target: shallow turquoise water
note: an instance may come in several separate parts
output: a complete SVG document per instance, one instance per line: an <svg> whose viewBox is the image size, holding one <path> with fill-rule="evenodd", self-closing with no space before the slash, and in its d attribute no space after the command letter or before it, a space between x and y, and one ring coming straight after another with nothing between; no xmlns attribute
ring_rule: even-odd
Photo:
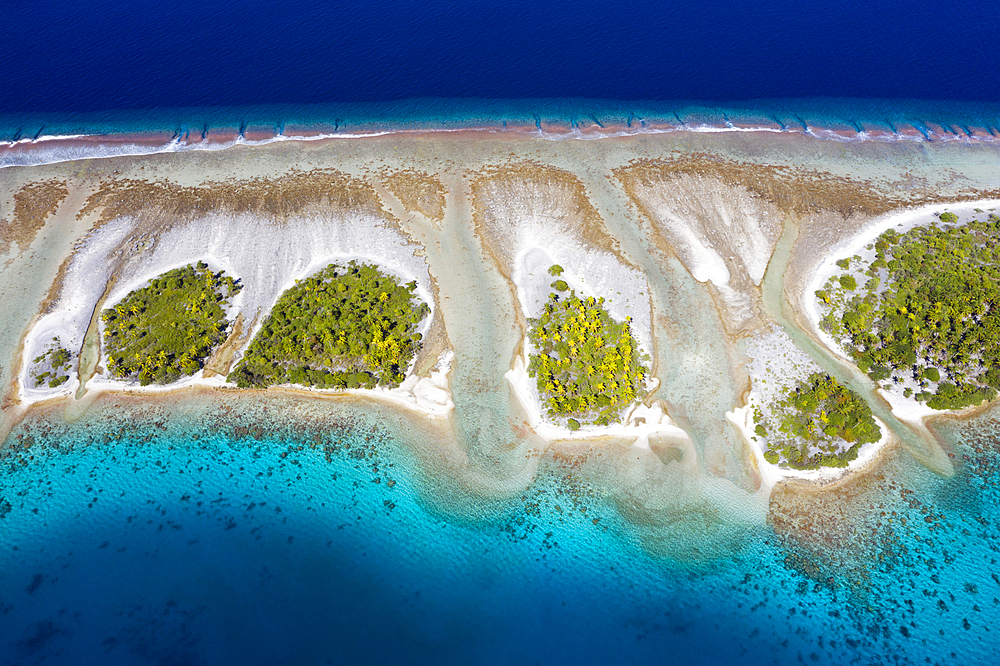
<svg viewBox="0 0 1000 666"><path fill-rule="evenodd" d="M644 526L631 524L602 499L602 490L569 471L550 464L526 493L504 502L471 500L459 512L435 496L435 479L394 428L361 414L303 428L219 410L195 418L167 411L128 412L109 410L72 426L33 418L13 431L0 476L0 663L337 663L406 661L445 663L604 663L643 659L669 663L975 663L987 660L1000 643L997 475L1000 471L992 422L947 433L967 459L955 479L940 480L903 458L889 467L875 494L898 519L877 524L870 539L861 532L874 524L858 518L857 539L824 553L807 552L765 526L750 534L727 558L707 563L682 563L646 553Z"/></svg>

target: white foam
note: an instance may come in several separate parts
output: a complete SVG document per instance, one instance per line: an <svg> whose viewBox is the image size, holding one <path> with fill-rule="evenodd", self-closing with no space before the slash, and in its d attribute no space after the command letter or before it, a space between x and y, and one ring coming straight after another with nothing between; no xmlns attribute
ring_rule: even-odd
<svg viewBox="0 0 1000 666"><path fill-rule="evenodd" d="M0 168L19 166L37 166L77 160L128 157L191 151L218 151L238 146L262 146L287 141L316 141L328 139L356 139L382 136L396 132L386 130L360 133L326 133L304 136L290 136L279 134L263 139L250 140L241 135L229 141L215 142L208 140L190 142L174 139L162 145L154 146L131 143L91 144L47 147L37 150L0 152ZM46 137L47 141L68 140L94 136L89 134ZM26 143L37 143L30 140Z"/></svg>
<svg viewBox="0 0 1000 666"><path fill-rule="evenodd" d="M176 138L167 143L157 146L130 144L59 146L36 150L0 152L0 168L15 166L36 166L76 160L146 155L193 150L223 150L237 145L260 146L283 141L314 141L330 139L361 139L388 135L413 133L417 134L463 132L507 133L517 131L493 127L469 127L465 128L435 128L376 130L356 132L329 132L312 135L287 135L279 133L265 139L248 140L242 134L227 142L213 142L206 140L190 142ZM868 141L887 142L907 141L912 142L924 142L997 143L1000 139L993 135L972 135L953 133L939 134L926 127L927 136L919 130L915 133L883 132L872 134L866 131L857 132L853 135L836 130L820 127L799 128L795 127L751 126L738 127L730 123L724 126L704 123L651 126L642 121L638 126L610 130L596 126L582 129L577 125L566 131L558 132L539 129L518 133L551 141L578 140L594 140L652 134L694 133L699 134L742 133L773 133L798 134L822 140L851 143ZM94 134L40 136L36 139L26 138L4 143L9 146L38 145L44 143L95 138Z"/></svg>

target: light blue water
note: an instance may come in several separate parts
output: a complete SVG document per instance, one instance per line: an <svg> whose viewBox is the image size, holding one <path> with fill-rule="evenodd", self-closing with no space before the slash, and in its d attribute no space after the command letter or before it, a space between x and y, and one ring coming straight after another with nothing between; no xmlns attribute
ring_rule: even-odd
<svg viewBox="0 0 1000 666"><path fill-rule="evenodd" d="M401 436L367 416L337 417L305 427L268 421L266 413L219 407L192 420L182 412L108 410L73 426L37 419L19 426L3 462L0 494L0 663L618 663L641 660L662 663L984 663L1000 644L997 481L1000 462L991 434L959 449L970 458L959 477L944 482L903 459L893 465L872 496L899 515L838 551L808 555L763 526L724 560L691 565L648 555L639 542L642 531L601 500L601 491L568 471L551 465L523 496L505 503L485 501L458 516L434 498L434 479Z"/></svg>
<svg viewBox="0 0 1000 666"><path fill-rule="evenodd" d="M566 129L577 127L585 129L639 127L664 124L724 126L728 122L794 129L832 127L862 130L861 124L891 132L936 123L960 134L966 126L1000 131L1000 103L993 101L934 101L909 99L845 98L786 98L776 99L747 99L724 103L709 103L681 99L636 101L586 98L487 99L474 98L417 98L386 102L309 104L272 104L190 107L169 106L149 108L90 111L0 111L0 141L73 134L108 134L175 133L196 139L205 133L254 129L282 134L287 128L310 128L356 132L422 128L445 129L480 127L503 129L505 125Z"/></svg>

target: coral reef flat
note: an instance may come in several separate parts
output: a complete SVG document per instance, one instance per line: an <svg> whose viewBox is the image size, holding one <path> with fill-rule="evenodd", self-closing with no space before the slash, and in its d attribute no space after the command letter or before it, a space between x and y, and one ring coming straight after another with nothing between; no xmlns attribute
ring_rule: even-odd
<svg viewBox="0 0 1000 666"><path fill-rule="evenodd" d="M619 320L628 316L641 350L650 356L654 388L644 399L645 406L659 404L672 426L681 425L685 465L743 495L758 493L760 460L723 415L742 406L748 380L745 342L775 324L816 342L803 351L822 367L839 360L803 321L807 282L827 257L821 248L853 237L877 217L929 203L985 200L997 186L988 167L994 146L952 143L927 149L909 142L840 144L795 134L745 133L635 135L591 141L550 141L517 133L506 135L469 130L240 146L219 151L147 155L4 169L7 260L4 285L12 311L4 339L5 431L32 402L65 398L68 410L97 390L137 391L134 382L116 382L105 365L93 314L164 270L202 260L239 280L242 288L229 314L242 325L227 343L226 362L189 380L226 390L226 380L284 289L333 260L361 259L414 282L433 309L412 375L426 378L445 355L455 355L446 390L458 405L480 403L452 414L455 444L477 457L515 440L528 448L558 446L551 429L536 443L531 433L545 424L524 422L500 381L518 356L538 299L526 293L524 257L540 252L578 278L586 293L603 298ZM56 387L30 385L28 364L56 335L71 352L77 373ZM585 434L629 447L629 439L589 430ZM491 419L490 434L468 430L468 422ZM923 433L921 447L933 452L937 444Z"/></svg>
<svg viewBox="0 0 1000 666"><path fill-rule="evenodd" d="M114 459L188 460L184 469L171 467L170 494L194 497L179 474L220 464L197 452L202 444L229 467L206 486L225 487L224 473L250 494L267 494L267 477L322 517L313 537L303 513L288 530L304 542L340 530L324 512L324 493L340 488L330 505L360 507L347 528L357 533L338 562L357 561L364 511L383 544L405 512L404 549L423 549L437 535L462 558L489 546L495 526L512 540L581 540L574 557L600 568L600 539L608 539L652 589L664 569L739 571L711 588L721 597L737 591L754 600L764 576L750 565L759 549L759 564L795 593L818 595L807 612L817 616L829 604L847 605L832 622L864 659L878 654L879 644L849 613L867 614L894 567L927 568L901 541L925 515L948 530L987 530L929 505L961 480L984 475L996 450L976 433L993 428L993 402L960 411L926 410L877 384L819 327L816 284L832 275L834 261L907 219L912 212L1000 205L999 146L986 142L832 141L793 131L635 133L578 141L527 132L398 131L0 168L0 518L21 529L38 507L14 496L38 489L18 474L55 474L61 458L115 479ZM587 319L628 324L622 344L636 355L623 401L587 421L585 408L550 414L546 405L562 404L558 355L546 359L550 388L535 385L532 324L549 302L566 305L545 336L583 335ZM864 415L865 440L835 467L792 469L758 441L754 405L778 404L790 410L795 397L787 397L799 379L836 387L842 403ZM148 359L115 358L125 346L109 348L107 324L132 344L129 294L167 284L182 266L208 282L184 308L198 308L198 298L216 299L202 347L174 363L169 352L135 342ZM365 266L364 299L338 298L334 267ZM795 635L793 649L836 664L834 640ZM258 373L268 381L233 381L252 348ZM379 303L379 320L346 311L354 302ZM825 393L813 403L820 433L828 418ZM971 635L983 636L978 619L958 643L976 649ZM775 611L790 636L802 618ZM969 604L995 611L994 589ZM60 635L38 627L40 644L57 645ZM587 378L586 362L574 357L574 379ZM179 360L184 352L182 331L170 331ZM498 594L512 594L517 581L501 577ZM429 593L435 609L461 602ZM376 490L345 492L337 479ZM8 548L0 568L22 560ZM839 417L830 433L852 432ZM253 344L282 346L279 356ZM732 661L727 646L710 653Z"/></svg>

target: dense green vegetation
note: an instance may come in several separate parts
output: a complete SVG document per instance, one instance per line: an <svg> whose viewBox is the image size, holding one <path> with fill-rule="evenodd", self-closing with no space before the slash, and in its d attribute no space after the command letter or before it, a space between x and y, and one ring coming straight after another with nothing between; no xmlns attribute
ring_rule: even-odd
<svg viewBox="0 0 1000 666"><path fill-rule="evenodd" d="M150 281L147 286L134 290L115 306L102 312L104 327L104 347L109 370L114 377L121 379L138 378L141 385L156 383L164 384L198 372L216 345L225 339L229 325L223 310L241 287L232 277L210 271L206 264L201 262L166 272Z"/></svg>
<svg viewBox="0 0 1000 666"><path fill-rule="evenodd" d="M946 212L939 217L945 226L935 223L900 234L890 229L876 239L873 260L866 268L859 256L847 260L846 273L834 277L816 294L827 311L820 325L851 352L859 368L876 381L903 384L908 392L935 409L957 409L993 399L1000 388L1000 250L1000 218L991 214L988 221L974 221L958 226L956 214ZM859 289L854 276L866 281Z"/></svg>
<svg viewBox="0 0 1000 666"><path fill-rule="evenodd" d="M757 407L754 412L757 436L765 440L767 447L764 456L768 462L798 469L815 469L821 467L844 467L857 457L858 449L862 444L877 442L881 436L880 428L874 419L868 404L855 393L827 374L815 373L796 385L784 398L770 408L768 417Z"/></svg>
<svg viewBox="0 0 1000 666"><path fill-rule="evenodd" d="M309 278L298 282L281 296L240 362L228 378L241 387L264 387L275 384L290 383L323 388L372 388L378 385L396 387L404 378L404 372L420 348L421 336L415 328L431 309L415 295L416 282L403 285L373 266L352 261L346 267L332 264Z"/></svg>
<svg viewBox="0 0 1000 666"><path fill-rule="evenodd" d="M569 416L568 427L573 431L583 423L606 425L618 419L620 411L634 402L640 394L643 379L649 373L632 334L629 321L615 322L604 306L604 298L579 299L572 290L567 296L551 293L540 318L530 320L529 339L533 349L529 362L529 376L536 379L538 390L550 417ZM563 272L555 265L550 271L553 276Z"/></svg>
<svg viewBox="0 0 1000 666"><path fill-rule="evenodd" d="M69 380L71 356L70 352L62 346L59 337L54 337L45 351L33 360L34 367L31 373L36 388L44 384L52 388L56 388Z"/></svg>

